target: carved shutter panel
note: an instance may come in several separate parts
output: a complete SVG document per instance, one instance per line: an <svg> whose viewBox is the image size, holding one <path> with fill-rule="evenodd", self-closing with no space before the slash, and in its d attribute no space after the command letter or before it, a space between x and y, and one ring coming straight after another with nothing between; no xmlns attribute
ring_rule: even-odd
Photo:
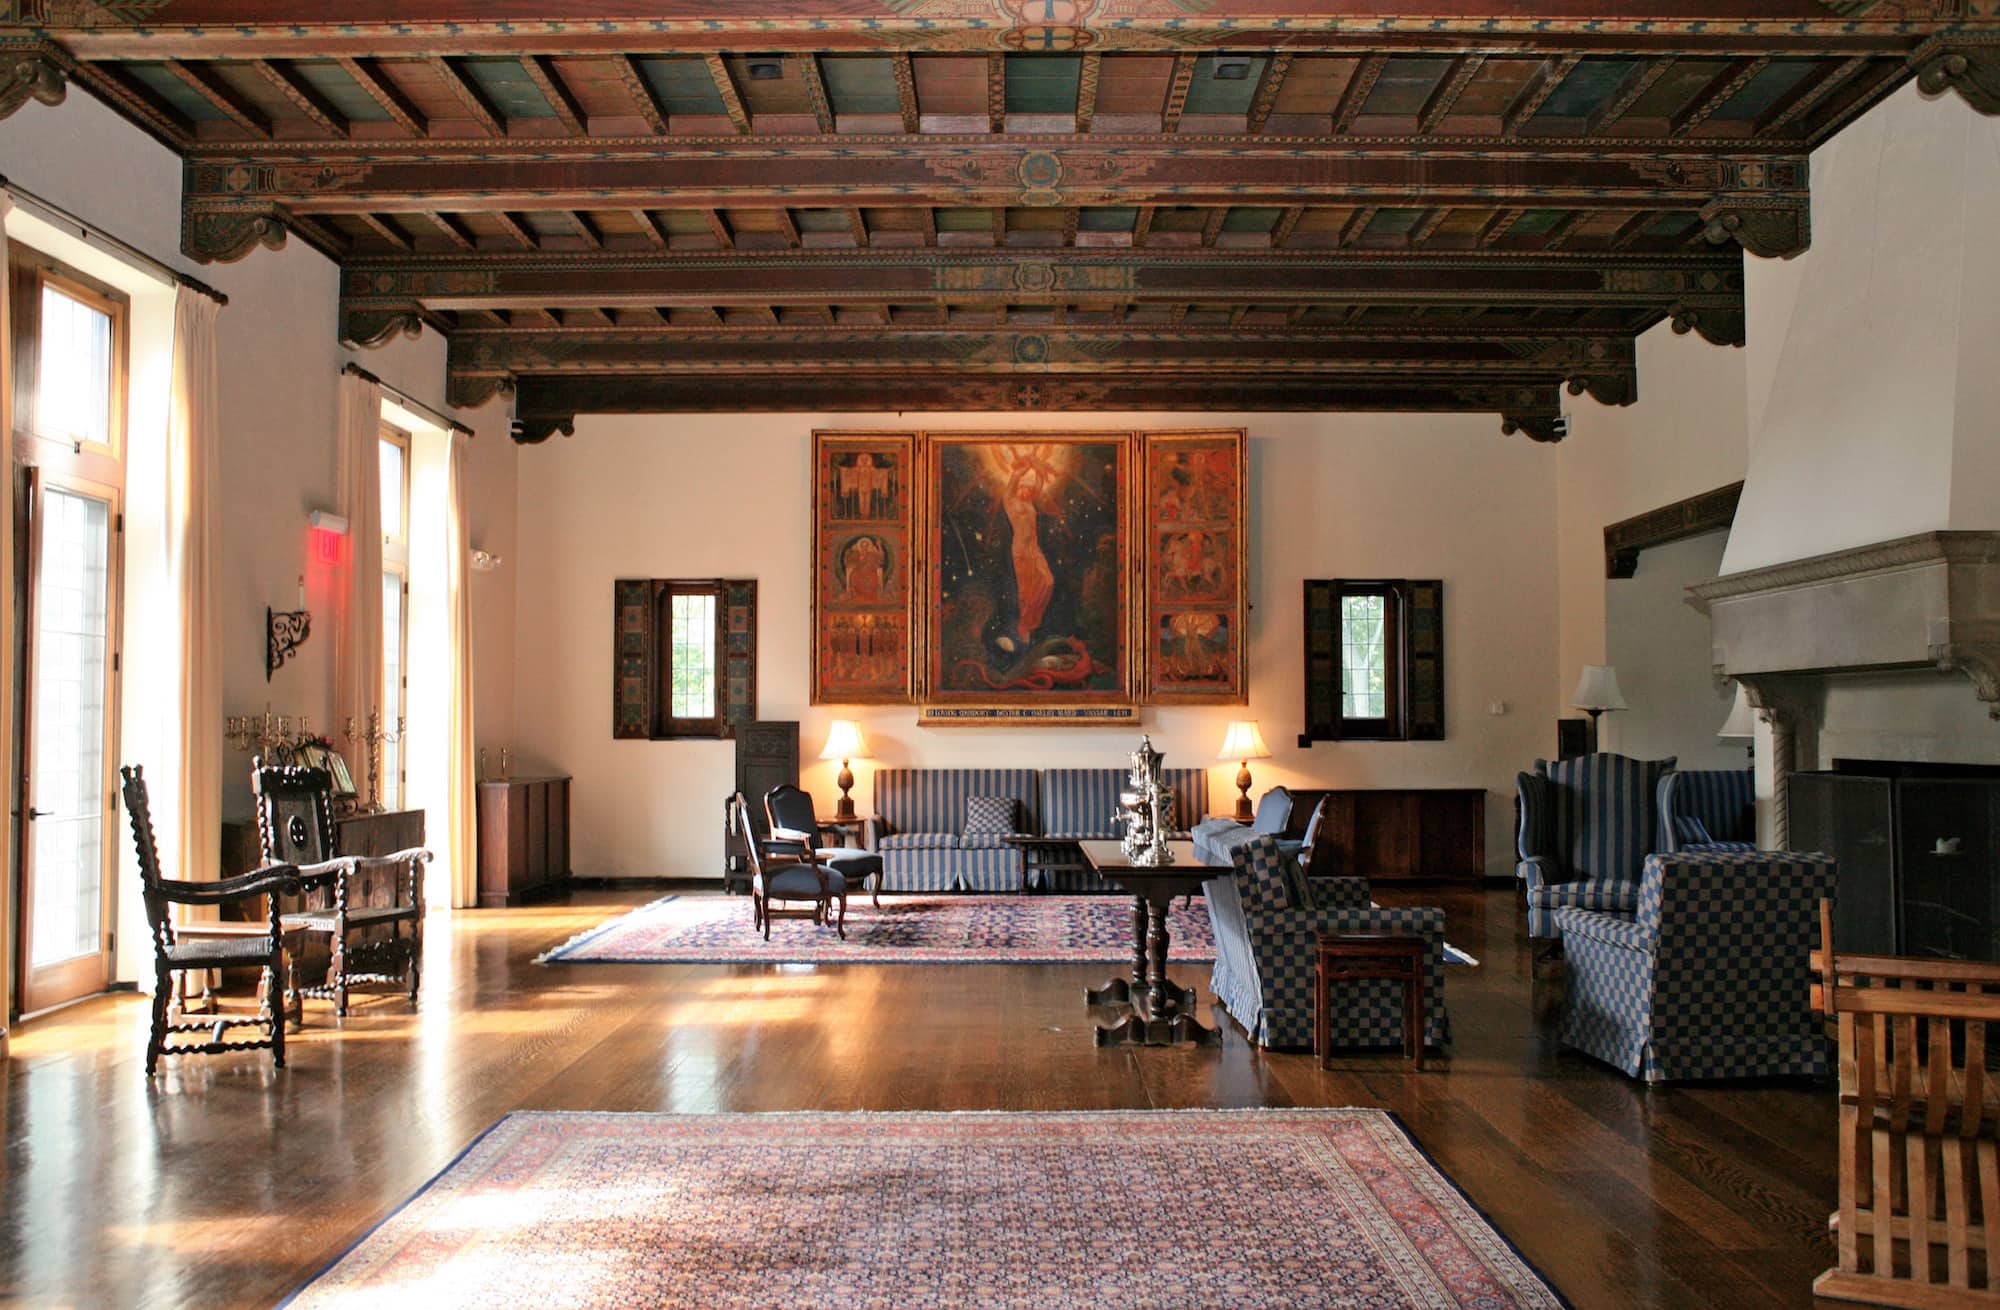
<svg viewBox="0 0 2000 1310"><path fill-rule="evenodd" d="M653 713L655 619L651 579L618 579L614 584L614 666L613 739L645 739L651 736Z"/></svg>
<svg viewBox="0 0 2000 1310"><path fill-rule="evenodd" d="M736 738L739 726L756 720L757 581L753 579L721 582L721 645L722 651L720 736L726 739Z"/></svg>
<svg viewBox="0 0 2000 1310"><path fill-rule="evenodd" d="M1442 580L1413 580L1404 584L1404 650L1406 662L1406 723L1408 740L1441 740L1445 737Z"/></svg>
<svg viewBox="0 0 2000 1310"><path fill-rule="evenodd" d="M1335 740L1339 738L1341 666L1338 584L1332 579L1309 579L1304 582L1305 671L1304 678L1305 727L1297 742L1303 748L1321 740Z"/></svg>

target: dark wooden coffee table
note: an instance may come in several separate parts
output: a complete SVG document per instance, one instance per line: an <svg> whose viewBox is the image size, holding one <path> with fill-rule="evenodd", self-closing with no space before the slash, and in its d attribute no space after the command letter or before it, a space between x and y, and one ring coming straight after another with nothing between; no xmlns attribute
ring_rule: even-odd
<svg viewBox="0 0 2000 1310"><path fill-rule="evenodd" d="M1090 1007L1127 1006L1130 1011L1114 1023L1100 1023L1095 1032L1096 1045L1159 1046L1187 1042L1211 1046L1221 1042L1220 1030L1202 1025L1196 1016L1197 990L1180 987L1166 978L1169 947L1168 912L1174 900L1199 892L1202 884L1222 871L1200 862L1190 841L1170 842L1173 863L1157 866L1133 865L1117 841L1088 840L1077 843L1087 864L1101 878L1133 895L1134 956L1131 978L1114 978L1103 986L1085 992Z"/></svg>

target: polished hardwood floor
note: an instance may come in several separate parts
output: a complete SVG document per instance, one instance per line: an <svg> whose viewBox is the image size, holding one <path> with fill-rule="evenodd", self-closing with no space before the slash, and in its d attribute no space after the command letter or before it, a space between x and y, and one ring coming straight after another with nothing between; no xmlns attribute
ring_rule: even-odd
<svg viewBox="0 0 2000 1310"><path fill-rule="evenodd" d="M1445 905L1451 941L1481 958L1478 969L1452 968L1446 987L1456 1041L1420 1075L1391 1055L1348 1058L1322 1073L1310 1055L1258 1053L1231 1027L1221 1049L1095 1049L1079 993L1111 972L1106 966L535 966L535 955L656 892L582 893L555 907L459 913L431 933L422 1005L369 997L343 1024L312 1002L283 1072L263 1054L169 1060L154 1081L143 1074L145 1002L130 995L98 999L19 1027L0 1085L0 1301L69 1306L255 1306L275 1303L346 1249L502 1115L517 1108L670 1111L1039 1109L1331 1105L1386 1106L1528 1257L1579 1307L1797 1307L1811 1304L1810 1279L1832 1261L1825 1220L1835 1201L1835 1105L1830 1088L1788 1084L1647 1089L1554 1043L1560 977L1533 981L1513 891L1378 890L1382 901ZM1183 981L1205 981L1205 969L1180 968ZM816 931L793 920L776 932Z"/></svg>

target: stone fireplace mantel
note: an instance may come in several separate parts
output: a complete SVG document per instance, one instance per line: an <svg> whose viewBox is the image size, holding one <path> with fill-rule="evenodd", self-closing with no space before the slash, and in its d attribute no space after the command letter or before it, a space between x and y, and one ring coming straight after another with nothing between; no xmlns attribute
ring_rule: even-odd
<svg viewBox="0 0 2000 1310"><path fill-rule="evenodd" d="M1713 658L1718 674L1757 686L1790 683L1798 676L1934 667L1963 673L1993 719L2000 720L2000 532L1941 531L1921 534L1727 575L1689 588L1689 603L1711 618Z"/></svg>

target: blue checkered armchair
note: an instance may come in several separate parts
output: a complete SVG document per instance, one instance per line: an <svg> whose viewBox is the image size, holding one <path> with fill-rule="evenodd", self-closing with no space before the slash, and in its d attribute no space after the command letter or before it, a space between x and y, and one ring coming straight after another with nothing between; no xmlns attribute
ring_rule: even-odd
<svg viewBox="0 0 2000 1310"><path fill-rule="evenodd" d="M1659 829L1658 850L1669 853L1685 850L1719 850L1743 852L1756 850L1755 789L1752 769L1735 770L1674 771L1661 778L1658 791Z"/></svg>
<svg viewBox="0 0 2000 1310"><path fill-rule="evenodd" d="M1557 910L1572 907L1629 914L1636 908L1644 860L1655 849L1658 781L1674 769L1675 759L1644 761L1606 752L1555 762L1536 760L1534 772L1516 775L1520 817L1517 872L1525 887L1530 937L1547 941L1561 940Z"/></svg>
<svg viewBox="0 0 2000 1310"><path fill-rule="evenodd" d="M1811 1006L1808 954L1818 943L1818 904L1835 893L1835 862L1821 853L1702 851L1648 856L1635 911L1629 916L1569 906L1556 910L1568 964L1567 998L1560 1034L1562 1042L1649 1082L1793 1075L1825 1077L1829 1068L1825 1027Z"/></svg>
<svg viewBox="0 0 2000 1310"><path fill-rule="evenodd" d="M1232 869L1203 884L1218 950L1210 985L1219 1004L1263 1047L1310 1047L1313 1043L1315 946L1320 932L1388 932L1421 934L1430 944L1424 1000L1427 1045L1443 1045L1450 1033L1443 995L1444 914L1437 908L1382 908L1369 903L1367 880L1355 877L1309 878L1275 835L1261 834L1232 848ZM1331 1040L1335 1046L1402 1047L1402 985L1385 979L1334 984Z"/></svg>

